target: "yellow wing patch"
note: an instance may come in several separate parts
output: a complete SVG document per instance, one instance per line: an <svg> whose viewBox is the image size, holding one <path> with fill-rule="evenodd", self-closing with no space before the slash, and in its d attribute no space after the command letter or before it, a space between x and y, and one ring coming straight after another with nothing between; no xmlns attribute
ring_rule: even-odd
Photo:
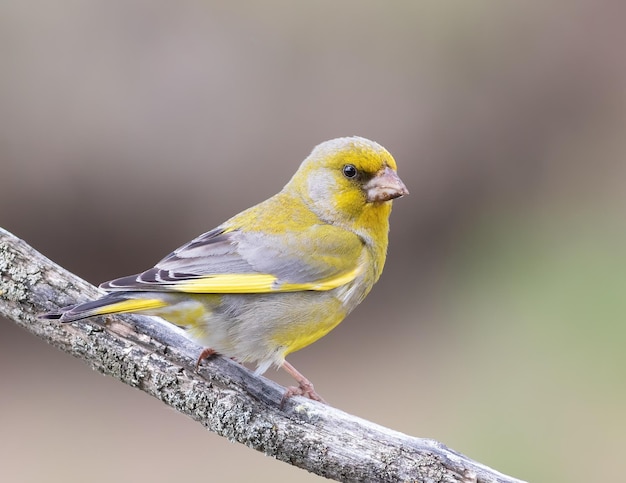
<svg viewBox="0 0 626 483"><path fill-rule="evenodd" d="M268 274L221 274L190 280L172 283L169 288L174 291L189 293L211 293L215 294L238 293L262 293L291 292L312 290L317 291L328 291L348 283L356 278L362 271L362 267L357 266L354 270L335 276L308 283L281 283L276 276Z"/></svg>

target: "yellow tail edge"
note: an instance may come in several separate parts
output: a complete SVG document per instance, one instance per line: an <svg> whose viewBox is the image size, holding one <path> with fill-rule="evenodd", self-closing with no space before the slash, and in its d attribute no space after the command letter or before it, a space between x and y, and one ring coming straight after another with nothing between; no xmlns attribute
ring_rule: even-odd
<svg viewBox="0 0 626 483"><path fill-rule="evenodd" d="M94 311L93 315L103 315L115 313L134 312L164 307L168 304L162 300L156 299L127 299L108 305L99 308Z"/></svg>

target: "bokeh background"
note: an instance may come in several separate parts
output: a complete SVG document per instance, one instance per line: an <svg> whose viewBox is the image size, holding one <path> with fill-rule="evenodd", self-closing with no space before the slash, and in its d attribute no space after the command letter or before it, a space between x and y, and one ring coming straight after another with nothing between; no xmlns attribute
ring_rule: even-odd
<svg viewBox="0 0 626 483"><path fill-rule="evenodd" d="M626 251L626 75L624 3L608 1L528 2L474 1L235 1L61 0L54 2L3 1L0 8L0 223L60 264L94 283L146 269L175 247L279 190L317 142L354 133L377 140L393 153L411 195L395 202L386 272L367 300L331 335L289 358L334 406L411 435L434 438L498 470L531 481L614 481L623 473L622 462L626 444ZM315 481L319 478L218 437L142 393L94 372L3 319L0 323L0 480L13 482L122 481ZM269 371L268 377L286 383L285 375Z"/></svg>

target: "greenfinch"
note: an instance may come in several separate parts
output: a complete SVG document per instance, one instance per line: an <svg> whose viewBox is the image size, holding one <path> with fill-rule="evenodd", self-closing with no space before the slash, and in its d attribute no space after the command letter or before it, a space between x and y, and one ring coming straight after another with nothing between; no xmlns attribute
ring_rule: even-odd
<svg viewBox="0 0 626 483"><path fill-rule="evenodd" d="M392 200L409 193L397 173L395 160L382 145L361 137L346 137L328 141L316 146L291 179L278 194L236 215L216 228L201 235L172 252L146 272L113 280L100 285L108 294L97 300L64 308L43 317L68 322L112 313L135 312L158 316L185 329L189 337L206 347L197 362L217 352L243 363L257 363L256 374L262 374L272 365L284 368L298 383L298 387L288 387L285 396L300 395L324 402L307 379L284 359L287 355L316 341L335 327L364 299L381 275L386 257Z"/></svg>

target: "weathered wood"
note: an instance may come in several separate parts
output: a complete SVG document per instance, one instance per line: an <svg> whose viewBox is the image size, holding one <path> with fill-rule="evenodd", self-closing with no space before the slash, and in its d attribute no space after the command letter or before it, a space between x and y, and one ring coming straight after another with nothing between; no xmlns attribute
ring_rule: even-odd
<svg viewBox="0 0 626 483"><path fill-rule="evenodd" d="M0 228L0 313L60 349L84 360L99 371L146 392L204 425L209 430L286 462L322 476L340 481L492 482L508 483L521 481L497 472L460 454L433 440L411 437L345 413L335 408L299 397L291 398L281 410L280 403L284 389L272 381L254 375L245 368L225 358L215 357L206 362L198 373L194 371L195 360L201 348L186 338L180 330L155 318L134 315L114 316L69 324L39 319L38 314L69 304L94 298L101 293L98 289L55 264L18 238Z"/></svg>

